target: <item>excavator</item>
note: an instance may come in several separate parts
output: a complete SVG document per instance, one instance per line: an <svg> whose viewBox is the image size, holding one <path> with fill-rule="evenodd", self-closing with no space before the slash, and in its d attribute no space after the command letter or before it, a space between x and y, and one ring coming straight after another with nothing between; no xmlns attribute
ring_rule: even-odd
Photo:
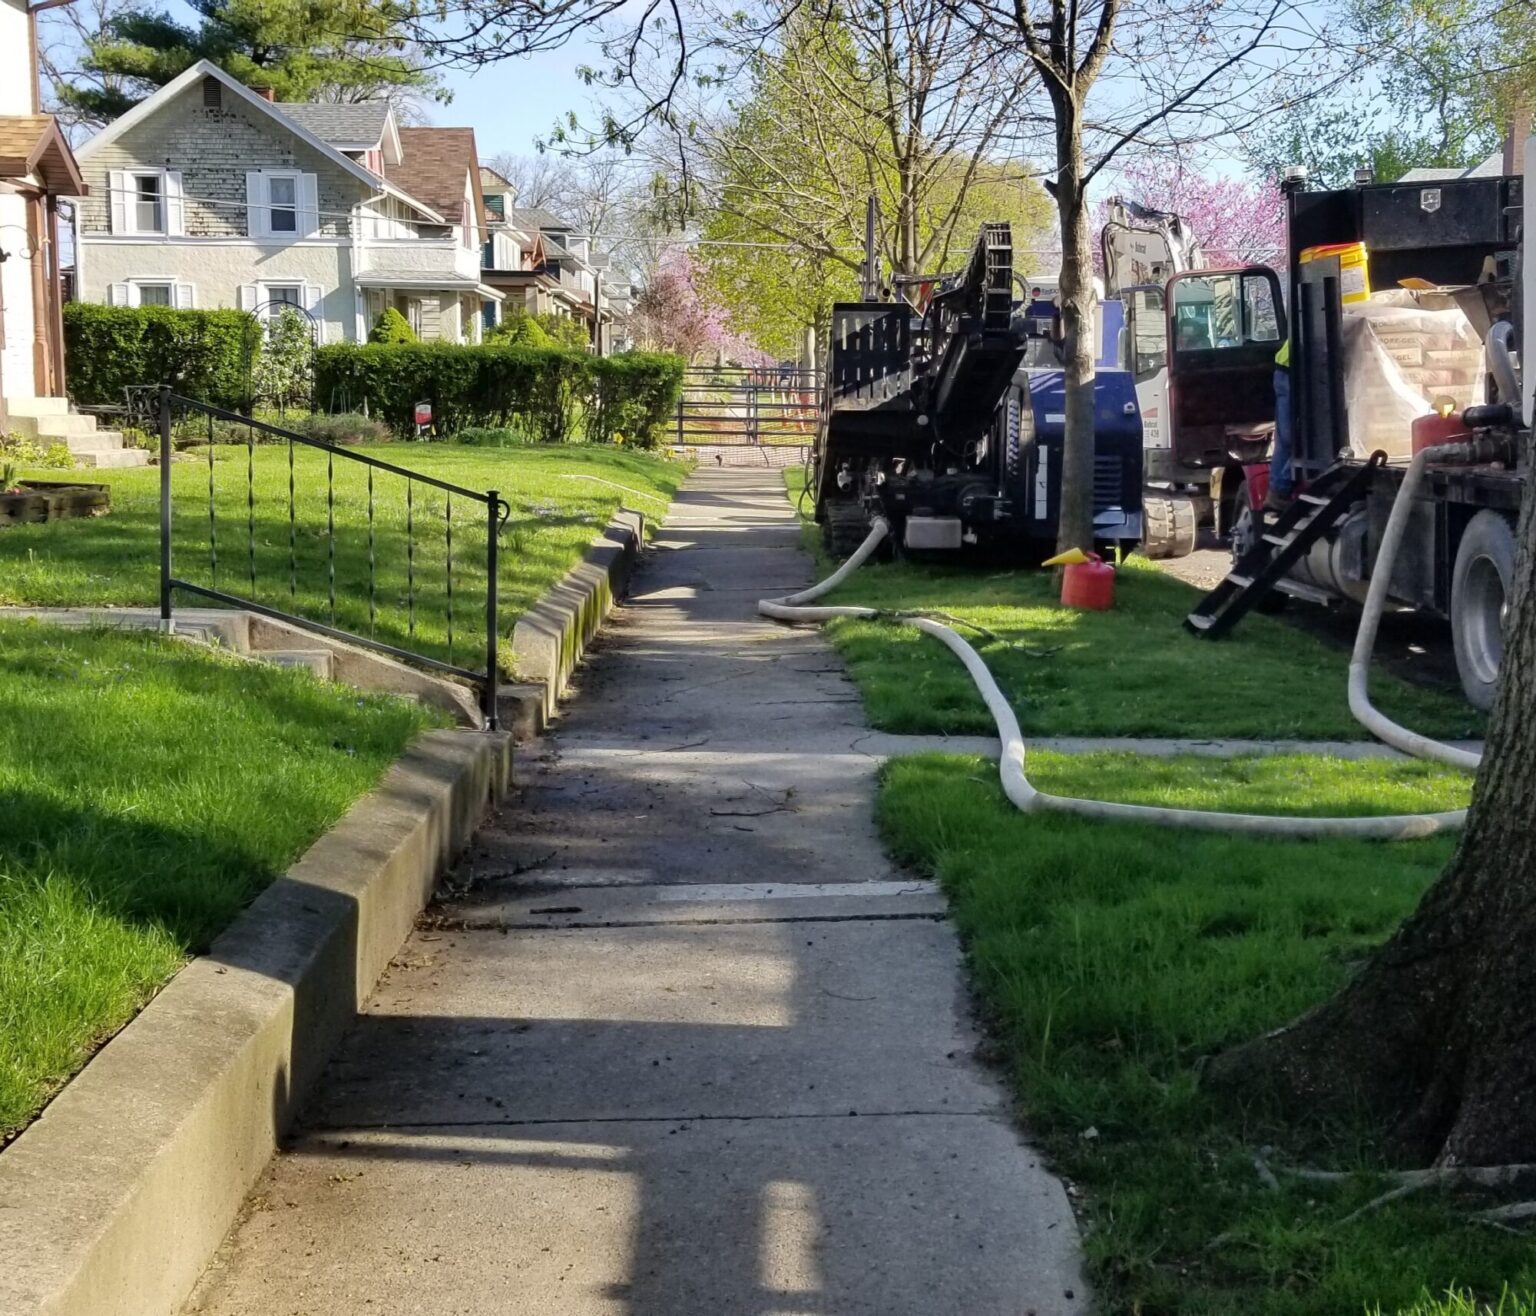
<svg viewBox="0 0 1536 1316"><path fill-rule="evenodd" d="M1250 504L1243 470L1264 458L1273 439L1275 412L1272 377L1274 355L1288 334L1278 274L1268 267L1210 268L1198 237L1179 216L1112 197L1101 236L1104 267L1103 307L1124 323L1113 359L1133 378L1144 435L1143 553L1150 558L1180 557L1194 550L1202 524L1226 533Z"/></svg>

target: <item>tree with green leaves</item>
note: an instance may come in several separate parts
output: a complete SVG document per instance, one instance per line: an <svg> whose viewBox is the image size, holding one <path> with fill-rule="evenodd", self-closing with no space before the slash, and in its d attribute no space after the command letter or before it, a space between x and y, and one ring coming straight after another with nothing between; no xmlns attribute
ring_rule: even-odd
<svg viewBox="0 0 1536 1316"><path fill-rule="evenodd" d="M1394 181L1412 167L1468 168L1497 150L1517 106L1536 103L1536 28L1529 4L1512 0L1353 0L1347 10L1347 39L1367 55L1368 67L1361 74L1379 85L1378 93L1363 98L1356 83L1325 99L1307 99L1301 86L1288 89L1300 97L1281 96L1278 111L1246 135L1246 151L1256 167L1273 176L1289 165L1304 165L1313 183L1325 187L1349 186L1358 167L1369 167L1377 181Z"/></svg>
<svg viewBox="0 0 1536 1316"><path fill-rule="evenodd" d="M208 60L249 85L271 86L278 100L354 101L385 99L407 102L424 97L448 99L437 74L427 67L398 25L396 10L364 0L188 0L196 20L188 24L166 11L96 6L97 26L75 25L78 50L71 61L57 40L44 47L55 52L48 66L58 72L51 90L62 114L73 122L95 125L109 123L200 60ZM80 77L63 77L73 63Z"/></svg>
<svg viewBox="0 0 1536 1316"><path fill-rule="evenodd" d="M1041 229L1049 204L1028 166L1011 160L1009 133L1030 79L1025 71L976 35L940 0L891 0L879 6L836 5L814 11L779 0L772 38L758 41L757 20L726 13L712 15L710 31L742 61L731 76L700 74L691 95L646 140L658 173L677 180L669 199L678 214L700 225L706 280L738 329L778 356L802 356L807 333L821 336L833 301L857 295L863 262L867 199L877 200L876 246L882 269L897 277L948 271L962 260L984 220L1011 219L1023 246Z"/></svg>

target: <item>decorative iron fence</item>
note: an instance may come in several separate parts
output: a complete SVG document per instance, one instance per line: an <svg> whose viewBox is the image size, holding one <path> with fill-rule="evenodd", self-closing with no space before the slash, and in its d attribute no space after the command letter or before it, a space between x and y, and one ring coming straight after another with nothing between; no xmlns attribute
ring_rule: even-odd
<svg viewBox="0 0 1536 1316"><path fill-rule="evenodd" d="M685 371L671 438L678 447L697 449L740 447L770 449L807 447L814 441L821 410L821 384L817 372L790 367L690 367Z"/></svg>
<svg viewBox="0 0 1536 1316"><path fill-rule="evenodd" d="M415 470L174 394L162 385L156 396L160 446L161 617L169 625L177 592L249 611L389 655L409 664L468 680L478 687L487 728L496 728L499 646L497 550L511 508L496 490L474 491ZM193 519L175 517L177 495L185 502L194 490L206 509ZM206 446L189 461L176 459L177 449L199 441ZM207 477L187 478L201 463Z"/></svg>

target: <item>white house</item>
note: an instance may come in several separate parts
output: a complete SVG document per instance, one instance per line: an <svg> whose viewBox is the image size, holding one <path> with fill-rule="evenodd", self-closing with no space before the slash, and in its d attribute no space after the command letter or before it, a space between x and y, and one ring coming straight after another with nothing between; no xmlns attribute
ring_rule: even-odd
<svg viewBox="0 0 1536 1316"><path fill-rule="evenodd" d="M311 316L321 341L363 340L386 305L401 310L422 338L478 342L485 303L499 302L504 294L481 281L480 261L485 219L472 129L399 128L388 104L275 104L268 89L250 88L204 60L189 69L87 142L78 154L91 197L76 209L76 295L82 300L129 306L238 307L266 316L295 305Z"/></svg>

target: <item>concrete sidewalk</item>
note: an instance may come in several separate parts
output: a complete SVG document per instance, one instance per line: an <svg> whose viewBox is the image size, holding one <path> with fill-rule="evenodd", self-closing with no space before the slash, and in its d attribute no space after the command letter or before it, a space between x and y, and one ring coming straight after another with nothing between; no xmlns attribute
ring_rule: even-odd
<svg viewBox="0 0 1536 1316"><path fill-rule="evenodd" d="M455 893L408 943L329 1072L290 1150L273 1165L189 1308L223 1316L378 1313L676 1316L1063 1316L1087 1309L1067 1195L1011 1125L1005 1093L979 1064L956 943L936 891L891 869L878 844L872 814L877 757L845 749L867 731L855 693L820 635L758 620L754 600L808 584L811 569L776 471L701 470L688 484L623 608L579 677L579 693L512 799L455 876Z"/></svg>

